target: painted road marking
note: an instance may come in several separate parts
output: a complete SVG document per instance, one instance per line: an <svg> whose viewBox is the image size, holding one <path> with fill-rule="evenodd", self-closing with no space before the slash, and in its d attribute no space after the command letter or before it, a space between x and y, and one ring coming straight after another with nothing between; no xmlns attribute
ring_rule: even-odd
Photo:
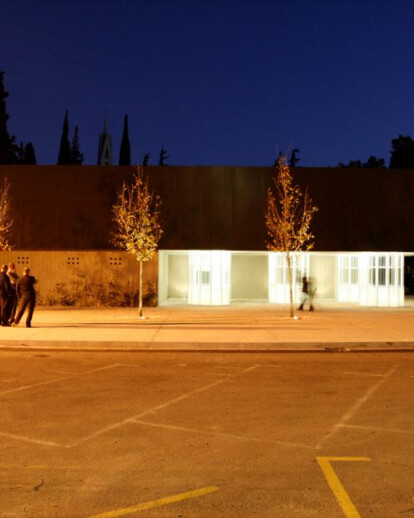
<svg viewBox="0 0 414 518"><path fill-rule="evenodd" d="M370 426L356 425L342 424L341 427L344 428L355 429L359 430L372 431L390 433L412 434L414 434L414 430L394 429L390 428L376 427Z"/></svg>
<svg viewBox="0 0 414 518"><path fill-rule="evenodd" d="M331 461L346 461L346 462L370 461L371 459L367 457L316 457L318 463L323 473L342 510L347 518L361 518L358 512L349 497L335 472L331 465Z"/></svg>
<svg viewBox="0 0 414 518"><path fill-rule="evenodd" d="M252 371L260 367L260 364L256 364L247 368L246 368L241 371L223 379L218 380L183 394L165 402L146 410L139 414L130 417L101 429L65 447L70 448L74 447L108 432L123 426L134 421L142 418L149 414L153 414L181 401L188 399L196 395L207 391L212 388L228 382L232 378L238 377L244 374Z"/></svg>
<svg viewBox="0 0 414 518"><path fill-rule="evenodd" d="M1 432L0 431L0 436L5 437L11 439L37 444L47 446L61 447L62 445L55 442L51 441L40 440L24 436L9 433Z"/></svg>
<svg viewBox="0 0 414 518"><path fill-rule="evenodd" d="M106 366L97 368L88 371L77 373L54 379L41 382L34 383L29 385L25 385L15 388L0 392L0 396L5 395L12 393L42 386L48 385L62 381L73 379L82 376L109 369L120 366L118 364L114 364Z"/></svg>
<svg viewBox="0 0 414 518"><path fill-rule="evenodd" d="M316 449L321 449L322 445L328 440L345 424L353 417L356 413L373 395L381 386L381 385L387 381L389 377L393 375L396 370L398 369L399 365L395 365L388 370L380 380L368 389L362 397L358 399L351 409L342 416L339 422L334 425L331 429L319 442L316 446Z"/></svg>
<svg viewBox="0 0 414 518"><path fill-rule="evenodd" d="M246 441L250 441L262 443L276 444L289 447L310 449L314 450L313 446L297 443L292 443L283 441L246 436L221 432L213 430L207 430L184 427L160 423L156 423L139 419L132 419L131 422L141 425L176 431L180 431L190 433L204 434L231 439Z"/></svg>
<svg viewBox="0 0 414 518"><path fill-rule="evenodd" d="M102 514L92 516L89 518L113 518L158 507L181 501L206 495L220 490L215 486L209 486L207 487L174 495L156 500L147 502L130 507L113 511L106 512Z"/></svg>

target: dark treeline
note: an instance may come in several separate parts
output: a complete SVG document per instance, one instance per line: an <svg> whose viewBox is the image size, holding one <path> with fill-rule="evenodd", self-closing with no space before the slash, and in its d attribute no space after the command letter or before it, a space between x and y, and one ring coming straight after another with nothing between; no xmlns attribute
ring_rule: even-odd
<svg viewBox="0 0 414 518"><path fill-rule="evenodd" d="M25 144L21 141L20 145L16 145L16 136L10 136L7 127L7 123L9 119L6 109L6 100L9 95L4 86L4 74L3 70L0 74L0 164L36 164L36 157L34 148L31 142Z"/></svg>
<svg viewBox="0 0 414 518"><path fill-rule="evenodd" d="M7 127L9 116L6 109L6 100L9 95L4 86L4 72L0 72L0 164L37 164L35 149L32 142L16 144L16 136L9 134ZM69 131L69 113L67 109L64 118L57 161L57 165L82 165L84 156L80 149L79 134L79 127L75 126L71 141ZM389 169L414 169L414 140L409 136L400 135L391 141L390 161L388 165ZM125 115L119 155L119 165L131 165L131 148L129 139L128 116ZM352 160L347 163L339 162L336 167L343 168L386 168L386 159L369 156L366 162L360 159ZM298 167L301 160L299 156L300 150L296 148L289 154L288 163L290 167ZM158 165L163 166L167 165L166 161L169 157L163 145L158 156ZM149 165L151 156L148 152L142 159L142 165ZM278 156L282 156L281 151Z"/></svg>
<svg viewBox="0 0 414 518"><path fill-rule="evenodd" d="M389 169L410 169L414 168L414 140L409 136L404 136L400 134L399 137L392 140L391 155L389 165ZM359 160L352 160L347 164L339 163L337 167L376 168L386 168L385 159L372 156L370 156L366 162Z"/></svg>

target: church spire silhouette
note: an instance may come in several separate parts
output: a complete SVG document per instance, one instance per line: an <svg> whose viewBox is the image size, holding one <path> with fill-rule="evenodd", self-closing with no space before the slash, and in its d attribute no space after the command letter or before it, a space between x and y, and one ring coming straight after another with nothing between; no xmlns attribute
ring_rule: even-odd
<svg viewBox="0 0 414 518"><path fill-rule="evenodd" d="M98 159L98 165L112 165L113 161L112 146L112 138L108 131L107 111L105 110L104 124L103 133L99 136Z"/></svg>

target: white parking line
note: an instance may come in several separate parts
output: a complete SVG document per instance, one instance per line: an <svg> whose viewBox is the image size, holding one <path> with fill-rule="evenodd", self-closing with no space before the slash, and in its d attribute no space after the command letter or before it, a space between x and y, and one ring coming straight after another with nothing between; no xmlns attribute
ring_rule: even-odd
<svg viewBox="0 0 414 518"><path fill-rule="evenodd" d="M190 433L210 435L231 439L232 439L264 443L275 444L292 447L310 449L314 450L313 446L276 440L264 439L221 432L217 432L208 430L196 429L172 425L155 423L138 419L132 419L131 422L146 426Z"/></svg>
<svg viewBox="0 0 414 518"><path fill-rule="evenodd" d="M356 375L371 377L381 377L384 375L382 374L378 374L366 372L360 372L348 371L344 371L343 374Z"/></svg>
<svg viewBox="0 0 414 518"><path fill-rule="evenodd" d="M79 373L50 380L29 385L25 385L15 388L0 392L0 396L32 388L51 384L66 380L71 379L90 374L100 371L110 369L119 366L119 364L113 364L108 366L102 367Z"/></svg>
<svg viewBox="0 0 414 518"><path fill-rule="evenodd" d="M364 395L357 400L355 404L351 407L349 411L344 414L341 418L331 429L319 442L316 446L316 449L320 449L326 441L327 441L344 425L352 418L355 414L373 395L388 379L397 369L399 365L395 365L387 371L381 379L366 391Z"/></svg>
<svg viewBox="0 0 414 518"><path fill-rule="evenodd" d="M114 423L91 434L67 446L69 448L78 445L112 430L120 427L135 420L163 409L177 402L188 398L194 395L205 391L218 385L228 382L228 377L212 383L181 395L166 402L146 410L139 414L127 418L121 421Z"/></svg>
<svg viewBox="0 0 414 518"><path fill-rule="evenodd" d="M244 369L243 371L236 373L231 376L208 384L181 395L144 411L139 414L129 417L121 421L112 424L93 433L88 436L82 438L66 447L69 448L76 446L110 431L141 418L149 414L155 413L168 407L173 404L191 397L196 394L204 392L223 383L228 383L233 378L252 371L261 365L257 364Z"/></svg>
<svg viewBox="0 0 414 518"><path fill-rule="evenodd" d="M338 425L343 428L356 429L369 431L384 432L397 433L410 434L414 434L414 430L393 429L380 427L364 426L358 425L340 424L342 425Z"/></svg>
<svg viewBox="0 0 414 518"><path fill-rule="evenodd" d="M46 446L51 446L60 447L63 445L50 441L39 440L23 436L8 433L0 432L0 436L2 436L8 438L25 442L33 443Z"/></svg>

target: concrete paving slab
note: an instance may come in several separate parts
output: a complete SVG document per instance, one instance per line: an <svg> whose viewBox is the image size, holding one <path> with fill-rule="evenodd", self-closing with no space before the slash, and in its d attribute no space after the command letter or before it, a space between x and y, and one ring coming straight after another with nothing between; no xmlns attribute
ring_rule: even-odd
<svg viewBox="0 0 414 518"><path fill-rule="evenodd" d="M392 308L361 308L353 306L328 305L315 312L297 312L295 319L289 318L287 306L270 305L246 305L219 307L186 306L150 308L144 310L145 319L139 319L137 308L79 308L49 309L39 308L35 313L32 328L26 328L23 321L18 327L0 328L0 349L43 348L62 350L66 349L160 351L173 350L218 351L295 351L312 350L319 351L414 350L414 307Z"/></svg>

